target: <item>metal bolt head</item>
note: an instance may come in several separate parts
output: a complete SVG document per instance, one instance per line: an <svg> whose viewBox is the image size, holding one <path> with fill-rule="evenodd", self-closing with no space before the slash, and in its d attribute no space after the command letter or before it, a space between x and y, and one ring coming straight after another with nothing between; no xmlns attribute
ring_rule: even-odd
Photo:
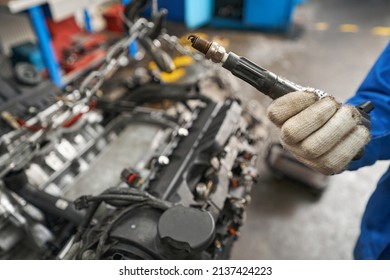
<svg viewBox="0 0 390 280"><path fill-rule="evenodd" d="M202 183L199 183L196 187L196 191L198 195L202 197L206 194L207 190L207 188L206 184Z"/></svg>
<svg viewBox="0 0 390 280"><path fill-rule="evenodd" d="M118 59L118 64L122 67L124 67L128 65L130 61L127 56L120 56Z"/></svg>
<svg viewBox="0 0 390 280"><path fill-rule="evenodd" d="M178 133L179 136L184 137L188 136L189 135L189 131L187 129L183 128L179 128Z"/></svg>
<svg viewBox="0 0 390 280"><path fill-rule="evenodd" d="M220 166L220 162L218 158L217 157L213 157L210 161L211 166L216 170L219 170Z"/></svg>
<svg viewBox="0 0 390 280"><path fill-rule="evenodd" d="M163 166L168 165L170 162L169 158L165 156L160 156L158 159L158 163Z"/></svg>
<svg viewBox="0 0 390 280"><path fill-rule="evenodd" d="M37 113L38 109L36 107L32 106L31 105L28 109L28 113L32 114Z"/></svg>
<svg viewBox="0 0 390 280"><path fill-rule="evenodd" d="M95 253L95 252L91 250L88 250L84 251L81 258L84 260L91 260L95 259L96 254Z"/></svg>

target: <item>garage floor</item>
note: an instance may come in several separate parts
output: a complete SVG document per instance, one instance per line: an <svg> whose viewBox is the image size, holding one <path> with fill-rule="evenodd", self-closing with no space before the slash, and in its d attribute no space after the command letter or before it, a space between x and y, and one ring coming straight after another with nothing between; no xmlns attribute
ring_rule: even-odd
<svg viewBox="0 0 390 280"><path fill-rule="evenodd" d="M286 37L255 32L202 29L202 32L221 36L230 39L230 49L249 58L272 71L303 85L308 85L326 90L341 100L345 100L354 93L375 60L387 43L389 37L371 34L374 26L390 26L390 0L326 0L310 0L308 4L299 7L295 15L295 24L294 31ZM265 168L261 168L261 181L253 192L253 200L249 208L247 221L242 229L241 236L235 247L232 255L232 259L351 259L353 247L359 232L360 219L367 201L378 179L387 167L387 163L381 163L372 167L364 168L356 172L346 172L331 178L330 185L319 201L298 184L287 181L276 181ZM259 95L249 86L242 84L240 97L247 100L253 99L260 100L265 107L269 101ZM348 30L354 32L341 32L340 26L344 24L353 24L357 26L343 26Z"/></svg>

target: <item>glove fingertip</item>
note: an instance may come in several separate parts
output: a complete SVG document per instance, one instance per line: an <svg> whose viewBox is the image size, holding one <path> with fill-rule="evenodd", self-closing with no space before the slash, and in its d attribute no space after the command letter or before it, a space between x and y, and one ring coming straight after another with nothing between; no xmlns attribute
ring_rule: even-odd
<svg viewBox="0 0 390 280"><path fill-rule="evenodd" d="M267 110L267 116L273 123L279 127L282 126L285 121L294 116L300 112L316 102L319 98L317 94L310 92L306 92L299 91L295 92L291 92L273 101L269 106Z"/></svg>
<svg viewBox="0 0 390 280"><path fill-rule="evenodd" d="M279 127L284 123L285 119L281 117L284 116L278 112L277 107L274 103L271 103L268 108L267 111L267 116L269 120L277 126Z"/></svg>

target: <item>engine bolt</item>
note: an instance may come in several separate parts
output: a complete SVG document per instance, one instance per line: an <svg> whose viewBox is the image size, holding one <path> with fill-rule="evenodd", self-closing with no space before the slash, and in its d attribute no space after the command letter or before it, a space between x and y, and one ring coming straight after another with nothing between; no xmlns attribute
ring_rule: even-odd
<svg viewBox="0 0 390 280"><path fill-rule="evenodd" d="M36 107L32 106L31 105L28 109L28 113L32 114L37 113L38 109Z"/></svg>
<svg viewBox="0 0 390 280"><path fill-rule="evenodd" d="M84 260L91 260L95 259L96 254L95 253L95 252L91 250L87 250L83 252L81 258Z"/></svg>
<svg viewBox="0 0 390 280"><path fill-rule="evenodd" d="M165 166L169 164L170 162L169 158L165 156L161 156L158 158L158 162L161 166Z"/></svg>
<svg viewBox="0 0 390 280"><path fill-rule="evenodd" d="M203 198L204 199L206 197L208 188L207 188L206 184L202 183L199 183L196 187L196 191L199 197Z"/></svg>
<svg viewBox="0 0 390 280"><path fill-rule="evenodd" d="M185 137L189 135L189 131L187 129L183 128L179 128L178 131L178 135L182 137Z"/></svg>
<svg viewBox="0 0 390 280"><path fill-rule="evenodd" d="M220 162L218 158L217 157L213 157L210 161L211 166L216 170L219 170L220 166Z"/></svg>

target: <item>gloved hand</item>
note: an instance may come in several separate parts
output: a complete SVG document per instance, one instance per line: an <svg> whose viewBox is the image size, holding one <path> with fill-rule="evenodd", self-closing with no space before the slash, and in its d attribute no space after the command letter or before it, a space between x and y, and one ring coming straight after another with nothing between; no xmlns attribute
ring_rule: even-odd
<svg viewBox="0 0 390 280"><path fill-rule="evenodd" d="M297 159L306 165L324 174L329 175L342 172L359 152L370 141L370 134L369 129L359 123L361 116L359 112L355 107L348 105L343 105L330 96L320 99L318 95L313 92L304 92L299 91L288 94L277 99L272 102L268 109L268 118L281 129L281 133L280 140L285 149L289 150Z"/></svg>

